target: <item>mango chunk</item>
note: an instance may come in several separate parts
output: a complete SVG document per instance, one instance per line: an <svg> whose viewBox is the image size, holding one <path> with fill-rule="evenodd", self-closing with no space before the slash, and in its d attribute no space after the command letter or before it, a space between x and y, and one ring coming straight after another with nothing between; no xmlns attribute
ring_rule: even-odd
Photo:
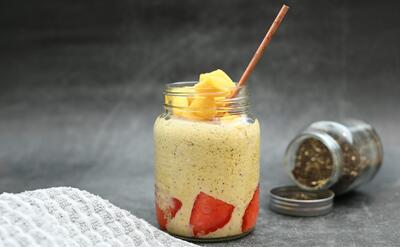
<svg viewBox="0 0 400 247"><path fill-rule="evenodd" d="M231 78L222 70L220 69L219 69L212 71L212 72L200 74L203 75L209 75L213 76L218 77L226 81L232 82Z"/></svg>
<svg viewBox="0 0 400 247"><path fill-rule="evenodd" d="M178 116L182 116L185 111L186 111L189 104L187 97L176 96L174 97L173 97L171 105L173 106L173 113Z"/></svg>
<svg viewBox="0 0 400 247"><path fill-rule="evenodd" d="M216 103L217 107L224 107L229 105L227 101L225 100L228 98L224 97L215 97L214 99Z"/></svg>
<svg viewBox="0 0 400 247"><path fill-rule="evenodd" d="M233 115L229 114L230 113L225 113L225 115L221 117L220 118L221 121L227 121L234 120L240 118L240 115L235 115L237 114Z"/></svg>
<svg viewBox="0 0 400 247"><path fill-rule="evenodd" d="M195 97L189 107L189 110L192 114L205 120L214 118L216 114L216 104L214 99L209 97L197 97L196 99Z"/></svg>
<svg viewBox="0 0 400 247"><path fill-rule="evenodd" d="M178 96L166 95L165 98L165 102L168 104L173 104L175 99L178 99L179 102L179 98L183 98L185 95L190 104L194 94L195 94L195 90L194 87L186 86L184 87L179 87L170 89L170 91L171 93L182 94L182 96Z"/></svg>
<svg viewBox="0 0 400 247"><path fill-rule="evenodd" d="M183 96L165 96L165 102L166 104L171 106L173 113L174 114L178 116L182 116L184 111L188 108L189 105L188 98Z"/></svg>
<svg viewBox="0 0 400 247"><path fill-rule="evenodd" d="M192 101L194 97L195 92L195 88L193 87L185 86L187 87L182 87L183 92L182 90L182 92L186 93L188 95L187 99L189 103L189 105Z"/></svg>
<svg viewBox="0 0 400 247"><path fill-rule="evenodd" d="M199 81L194 87L196 92L199 93L213 93L217 95L215 96L226 96L230 94L232 89L235 87L235 84L231 79L226 73L219 69L209 73L200 74Z"/></svg>
<svg viewBox="0 0 400 247"><path fill-rule="evenodd" d="M197 115L193 112L190 111L186 111L182 113L182 117L186 119L193 120L202 121L204 120L208 120L203 118L203 117Z"/></svg>
<svg viewBox="0 0 400 247"><path fill-rule="evenodd" d="M166 95L165 98L165 103L168 105L172 106L172 110L174 114L180 116L185 116L184 112L186 111L190 104L193 99L193 96L195 92L194 87L184 86L186 87L181 87L173 88L170 90L172 93L179 94L183 94L181 95Z"/></svg>
<svg viewBox="0 0 400 247"><path fill-rule="evenodd" d="M208 73L201 74L199 77L199 82L193 86L178 87L170 89L171 94L165 97L166 104L171 106L174 115L179 116L183 118L195 120L209 120L222 117L226 120L235 118L231 116L227 116L227 112L222 108L228 106L230 103L225 101L235 87L236 85L224 71L218 69Z"/></svg>

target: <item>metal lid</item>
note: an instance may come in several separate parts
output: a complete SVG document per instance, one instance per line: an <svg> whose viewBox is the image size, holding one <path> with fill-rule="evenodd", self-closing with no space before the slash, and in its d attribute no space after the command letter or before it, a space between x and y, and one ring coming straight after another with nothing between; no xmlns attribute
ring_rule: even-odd
<svg viewBox="0 0 400 247"><path fill-rule="evenodd" d="M284 186L275 188L270 191L270 203L269 205L272 210L278 213L294 216L316 216L323 215L328 213L332 210L333 204L334 193L330 190L316 191L307 191L302 189L295 186Z"/></svg>

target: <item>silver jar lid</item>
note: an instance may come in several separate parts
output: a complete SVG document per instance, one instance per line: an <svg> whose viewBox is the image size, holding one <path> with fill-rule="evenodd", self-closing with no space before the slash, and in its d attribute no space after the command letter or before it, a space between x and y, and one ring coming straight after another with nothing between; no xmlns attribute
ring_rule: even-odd
<svg viewBox="0 0 400 247"><path fill-rule="evenodd" d="M270 209L278 213L294 216L315 216L324 215L332 211L333 205L334 192L330 190L316 191L307 191L295 186L284 186L275 188L270 191Z"/></svg>

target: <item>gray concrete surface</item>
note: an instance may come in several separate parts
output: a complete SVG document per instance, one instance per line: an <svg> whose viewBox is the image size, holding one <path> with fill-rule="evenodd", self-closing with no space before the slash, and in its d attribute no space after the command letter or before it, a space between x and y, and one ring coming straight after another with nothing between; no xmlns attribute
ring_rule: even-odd
<svg viewBox="0 0 400 247"><path fill-rule="evenodd" d="M152 125L155 118L161 111L162 85L170 81L193 80L201 72L222 68L235 78L239 77L279 7L280 1L106 1L46 1L39 3L16 1L2 3L1 13L0 66L0 191L15 192L53 186L73 186L98 194L119 206L154 224ZM400 82L400 38L398 4L394 1L288 1L292 8L249 82L252 95L252 110L262 122L262 155L261 210L256 231L248 237L233 242L209 245L226 246L398 246L400 242L400 169L398 163L400 148ZM360 118L374 125L382 138L385 151L385 160L381 171L371 183L355 192L337 199L332 213L324 217L308 218L296 218L277 215L267 208L268 192L273 186L291 183L280 165L285 147L298 130L315 120L328 119L335 120L346 117Z"/></svg>

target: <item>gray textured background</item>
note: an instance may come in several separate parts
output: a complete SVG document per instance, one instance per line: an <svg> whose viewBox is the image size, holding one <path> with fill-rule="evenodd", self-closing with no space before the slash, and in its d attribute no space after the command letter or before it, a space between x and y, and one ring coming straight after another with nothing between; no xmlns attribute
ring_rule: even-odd
<svg viewBox="0 0 400 247"><path fill-rule="evenodd" d="M199 73L221 68L234 78L238 78L280 7L282 1L227 1L127 1L94 1L47 0L41 1L3 0L0 6L0 191L16 192L52 186L68 185L84 189L97 194L155 224L153 201L153 176L152 125L155 118L161 111L162 85L167 82L196 79ZM395 246L400 244L400 169L398 164L400 148L400 113L400 27L399 3L395 1L288 1L292 8L250 80L253 110L262 123L262 187L261 212L256 232L241 240L219 245L240 246ZM267 193L273 186L290 183L281 166L282 155L287 144L297 131L312 121L324 119L336 120L344 117L357 117L373 124L383 139L385 162L379 174L371 183L355 192L336 200L334 212L324 217L312 218L295 218L276 215L267 208Z"/></svg>

